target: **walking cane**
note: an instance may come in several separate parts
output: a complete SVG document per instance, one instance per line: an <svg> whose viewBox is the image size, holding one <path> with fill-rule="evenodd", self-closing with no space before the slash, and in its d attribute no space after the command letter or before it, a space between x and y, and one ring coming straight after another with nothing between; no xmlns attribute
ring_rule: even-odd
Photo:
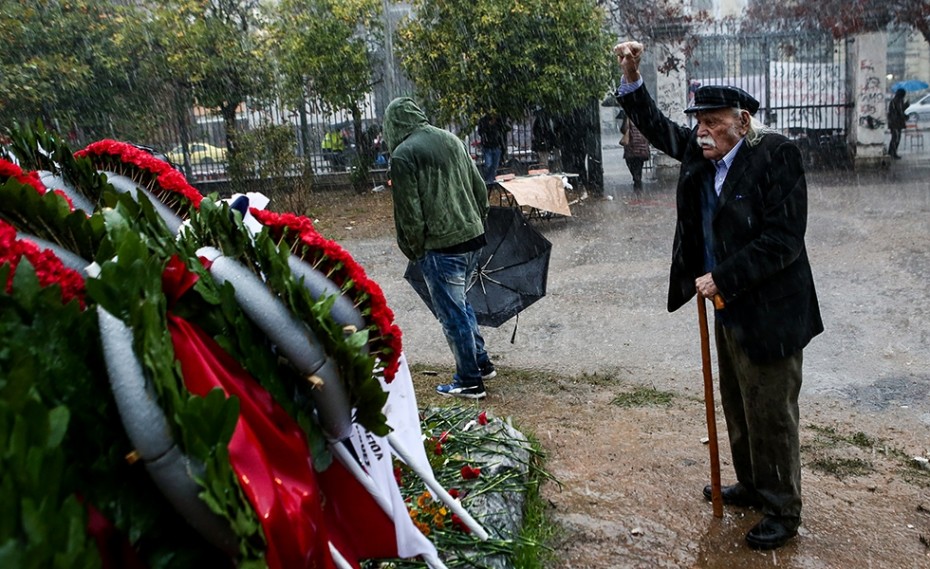
<svg viewBox="0 0 930 569"><path fill-rule="evenodd" d="M723 517L723 502L722 498L718 444L716 426L713 384L709 341L708 322L704 296L698 291L696 296L697 300L701 340L702 360L704 387L704 394L709 445L711 473L711 487L713 516L719 518ZM723 298L716 294L713 298L714 307L719 310L724 308Z"/></svg>

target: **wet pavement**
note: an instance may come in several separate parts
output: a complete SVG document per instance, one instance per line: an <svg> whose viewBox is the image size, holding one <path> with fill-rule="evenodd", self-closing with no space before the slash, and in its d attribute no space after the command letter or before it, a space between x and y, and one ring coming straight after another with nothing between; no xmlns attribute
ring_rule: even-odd
<svg viewBox="0 0 930 569"><path fill-rule="evenodd" d="M805 351L805 381L802 395L859 401L865 409L895 409L930 426L930 245L930 153L908 154L885 170L864 172L813 172L809 174L809 218L807 242L826 329ZM553 243L547 296L501 327L482 329L490 351L500 366L555 371L568 376L622 370L629 376L647 375L659 389L676 389L675 378L700 370L699 341L695 303L669 314L666 309L666 291L675 213L673 182L657 182L648 171L643 197L634 197L620 148L607 147L604 152L606 192L613 200L589 198L572 207L573 217L531 222ZM402 277L406 262L391 238L343 242L382 287L404 333L404 344L411 362L451 364L451 357L437 322Z"/></svg>
<svg viewBox="0 0 930 569"><path fill-rule="evenodd" d="M697 310L693 302L671 315L666 310L666 291L674 221L674 185L647 179L643 196L634 197L619 147L605 150L606 199L589 198L572 207L574 217L532 221L553 244L547 296L498 329L482 329L501 375L488 384L489 398L480 404L528 428L550 454L546 468L561 483L544 486L550 518L561 528L555 546L558 569L788 567L800 569L929 567L930 503L926 485L904 467L909 456L930 454L930 285L930 154L910 155L878 172L810 172L808 247L826 329L805 351L805 379L801 394L803 472L805 508L799 538L777 552L753 552L742 538L761 516L757 511L726 508L723 519L715 519L699 493L708 473L707 447L698 440L705 432ZM411 363L450 367L453 361L438 324L402 277L406 263L390 236L341 242L382 287L403 331L405 349ZM611 403L618 390L637 384L677 394L669 407L621 408ZM859 461L868 467L863 475L838 476L816 467L817 460ZM723 483L733 482L722 415L717 408ZM848 441L853 432L882 441L879 446L863 448ZM560 379L533 379L533 370L555 372ZM509 382L508 369L531 370Z"/></svg>

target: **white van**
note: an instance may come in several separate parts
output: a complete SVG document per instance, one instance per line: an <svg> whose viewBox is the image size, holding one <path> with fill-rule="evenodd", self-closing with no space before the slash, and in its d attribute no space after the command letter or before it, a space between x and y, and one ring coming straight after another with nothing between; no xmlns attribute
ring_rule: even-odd
<svg viewBox="0 0 930 569"><path fill-rule="evenodd" d="M925 126L930 124L930 92L918 100L908 106L905 112L909 120L916 119L920 125Z"/></svg>

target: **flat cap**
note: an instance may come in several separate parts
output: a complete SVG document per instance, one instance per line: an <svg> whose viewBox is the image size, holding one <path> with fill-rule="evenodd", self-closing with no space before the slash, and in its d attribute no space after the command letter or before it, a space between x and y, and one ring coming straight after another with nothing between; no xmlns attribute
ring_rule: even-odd
<svg viewBox="0 0 930 569"><path fill-rule="evenodd" d="M728 86L707 85L699 87L695 92L693 105L685 110L685 113L695 113L701 111L725 108L745 109L753 116L758 110L761 104L748 93L740 88Z"/></svg>

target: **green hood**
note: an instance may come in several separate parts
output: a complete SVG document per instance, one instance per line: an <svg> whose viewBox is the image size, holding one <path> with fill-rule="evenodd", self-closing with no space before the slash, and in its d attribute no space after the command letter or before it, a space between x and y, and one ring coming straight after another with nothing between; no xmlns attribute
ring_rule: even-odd
<svg viewBox="0 0 930 569"><path fill-rule="evenodd" d="M410 97L401 97L393 100L388 106L385 112L383 134L389 150L392 154L399 144L405 140L412 132L418 128L429 124L427 118L423 112Z"/></svg>

